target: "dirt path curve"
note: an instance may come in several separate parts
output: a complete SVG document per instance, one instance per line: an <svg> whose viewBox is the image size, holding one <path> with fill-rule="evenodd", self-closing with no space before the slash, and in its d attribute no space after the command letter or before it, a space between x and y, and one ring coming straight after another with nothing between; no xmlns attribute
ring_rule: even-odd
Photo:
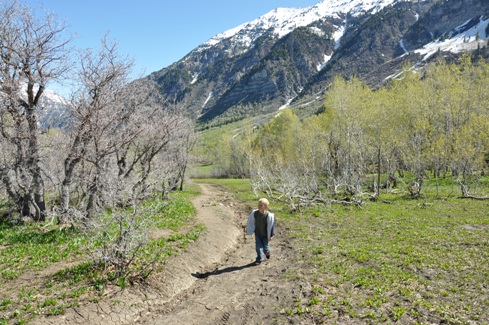
<svg viewBox="0 0 489 325"><path fill-rule="evenodd" d="M277 227L277 234L271 242L272 258L257 266L252 264L256 256L253 236L244 236L244 226L251 207L234 204L230 196L221 188L214 185L200 184L203 193L193 201L198 211L199 222L204 223L208 229L208 235L191 250L195 250L184 256L186 264L175 265L175 271L193 279L191 286L179 294L162 310L151 310L141 323L154 324L271 324L275 315L280 312L283 299L287 299L292 291L279 275L286 271L287 252L286 245L280 235L280 227Z"/></svg>
<svg viewBox="0 0 489 325"><path fill-rule="evenodd" d="M282 233L279 220L275 231L276 235L270 244L272 257L258 266L251 266L256 256L253 236L244 236L244 226L251 207L235 203L231 195L217 185L199 183L202 193L193 200L197 213L198 222L204 224L208 230L195 244L191 245L184 254L172 259L166 266L159 279L154 279L150 284L115 293L107 290L106 294L112 297L95 304L90 304L67 310L65 315L35 320L34 324L179 324L272 324L277 315L283 312L283 305L290 306L300 295L301 287L296 281L284 281L284 276L288 270L293 251Z"/></svg>

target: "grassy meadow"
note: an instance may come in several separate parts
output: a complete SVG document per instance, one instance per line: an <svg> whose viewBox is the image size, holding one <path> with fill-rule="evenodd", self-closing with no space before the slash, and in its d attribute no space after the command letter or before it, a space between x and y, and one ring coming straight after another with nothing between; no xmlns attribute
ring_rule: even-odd
<svg viewBox="0 0 489 325"><path fill-rule="evenodd" d="M430 180L425 188L427 195L415 201L402 191L392 194L383 193L380 201L368 202L362 207L346 205L315 206L298 212L291 212L284 206L272 200L271 204L278 221L278 226L284 229L297 253L297 258L284 276L285 281L304 281L310 285L292 306L275 306L284 311L283 318L276 320L280 324L285 324L287 317L299 317L307 323L342 324L489 324L489 201L456 198L450 185ZM218 180L215 182L230 187L243 200L253 200L246 190L247 180Z"/></svg>
<svg viewBox="0 0 489 325"><path fill-rule="evenodd" d="M424 198L413 200L401 188L395 193L383 193L377 202L368 201L362 206L332 204L316 206L293 212L280 202L272 200L270 209L276 214L281 235L287 236L297 255L282 276L284 280L304 284L301 296L290 306L272 306L281 312L276 320L276 324L287 324L291 318L300 319L305 323L350 324L489 324L489 201L456 198L451 185L432 180L426 183ZM68 308L103 299L104 293L129 284L115 280L111 281L110 270L104 270L86 261L89 243L85 236L70 228L58 228L52 225L26 224L11 225L2 221L0 227L0 324L25 324L38 315L62 315ZM205 229L194 222L195 210L190 203L190 198L198 192L191 188L181 193L174 193L170 201L150 203L156 205L155 224L158 229L166 229L169 235L153 239L145 250L144 258L155 265L155 272L162 269L166 261L172 256L184 253L183 248L195 241ZM254 207L256 199L251 193L248 179L204 179L228 188L241 201ZM145 267L142 260L133 267Z"/></svg>
<svg viewBox="0 0 489 325"><path fill-rule="evenodd" d="M347 318L360 319L376 323L400 321L407 324L437 324L441 323L454 324L487 323L489 306L488 286L489 272L489 223L487 202L462 200L426 200L394 199L389 202L373 203L363 208L333 207L329 210L315 209L306 212L300 216L290 216L287 220L287 226L295 241L304 243L300 250L305 268L311 268L310 281L312 288L296 305L290 308L290 313L309 313L311 317L322 320Z"/></svg>

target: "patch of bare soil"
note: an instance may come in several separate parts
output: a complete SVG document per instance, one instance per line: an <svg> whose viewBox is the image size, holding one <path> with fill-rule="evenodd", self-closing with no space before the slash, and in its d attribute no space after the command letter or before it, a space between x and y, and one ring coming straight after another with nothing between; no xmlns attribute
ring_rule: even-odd
<svg viewBox="0 0 489 325"><path fill-rule="evenodd" d="M295 252L287 240L285 231L280 227L280 215L276 228L276 235L270 243L272 257L256 267L252 265L256 257L254 237L244 235L244 227L251 207L235 203L231 195L218 186L207 184L200 184L203 193L192 201L198 211L198 221L206 226L208 231L182 255L174 258L165 266L165 270L147 284L120 291L107 292L105 297L101 302L84 305L68 310L65 315L36 319L33 324L220 324L273 324L280 318L280 322L299 323L299 321L284 315L284 306L290 307L301 294L302 286L299 281L288 281L285 276L298 267L293 264Z"/></svg>

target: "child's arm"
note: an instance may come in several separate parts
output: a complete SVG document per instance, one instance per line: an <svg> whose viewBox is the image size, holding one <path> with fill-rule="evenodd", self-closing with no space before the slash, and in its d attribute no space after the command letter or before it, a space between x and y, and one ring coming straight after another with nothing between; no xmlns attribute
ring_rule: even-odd
<svg viewBox="0 0 489 325"><path fill-rule="evenodd" d="M252 211L249 216L247 221L246 230L247 234L251 235L252 234L255 232L255 227L254 212L256 211Z"/></svg>
<svg viewBox="0 0 489 325"><path fill-rule="evenodd" d="M269 213L267 221L267 230L270 240L274 235L274 215L273 213Z"/></svg>

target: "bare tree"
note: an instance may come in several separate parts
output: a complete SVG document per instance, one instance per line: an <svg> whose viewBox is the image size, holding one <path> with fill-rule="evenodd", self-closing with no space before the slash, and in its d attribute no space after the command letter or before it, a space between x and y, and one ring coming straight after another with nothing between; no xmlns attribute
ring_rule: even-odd
<svg viewBox="0 0 489 325"><path fill-rule="evenodd" d="M36 17L30 9L15 1L9 1L1 4L0 12L0 131L2 146L8 147L8 152L3 152L0 163L1 178L10 198L16 205L18 211L23 215L34 215L36 220L43 221L46 217L46 206L44 196L44 184L40 143L41 131L39 125L40 100L47 84L61 77L68 69L67 59L69 38L64 38L65 25L59 23L53 14L45 14L41 17Z"/></svg>
<svg viewBox="0 0 489 325"><path fill-rule="evenodd" d="M72 101L71 123L66 131L69 136L68 154L64 160L64 176L61 186L61 208L63 213L68 212L70 205L70 193L73 180L77 176L79 186L84 189L80 200L88 215L92 214L97 205L104 206L101 195L105 180L114 173L117 179L119 175L126 178L134 166L126 167L126 156L122 152L128 152L130 147L143 135L145 129L142 124L146 122L140 115L150 115L159 110L151 101L152 97L152 88L137 82L130 84L129 79L133 64L132 60L118 53L117 44L108 40L107 35L102 41L100 50L96 53L92 50L87 50L81 53L78 80L79 87L73 96Z"/></svg>
<svg viewBox="0 0 489 325"><path fill-rule="evenodd" d="M127 277L131 273L130 266L138 257L141 249L146 243L153 216L142 203L151 195L159 194L161 182L176 175L183 177L187 159L182 159L182 150L188 152L187 140L192 139L193 125L179 113L161 107L155 84L147 79L130 80L133 64L131 60L118 52L117 44L105 36L98 51L88 50L81 53L77 82L79 86L72 97L69 125L62 131L65 138L66 151L60 153L64 155L63 174L60 186L60 207L57 221L82 223L89 239L98 242L91 254L94 260L103 264L106 268L111 265L115 267L120 277Z"/></svg>
<svg viewBox="0 0 489 325"><path fill-rule="evenodd" d="M102 172L104 158L114 152L111 139L113 130L117 129L131 113L131 108L125 110L121 107L123 99L123 90L127 83L128 76L132 63L118 54L116 45L108 43L108 38L104 38L99 53L94 54L92 50L87 50L80 55L80 65L78 76L79 89L74 93L72 101L71 123L67 133L69 134L70 142L67 156L64 160L64 177L61 188L61 208L63 212L68 211L70 200L70 189L76 168L80 163L88 161L93 165L93 171L90 175L92 185L85 194L89 197L88 210L92 209L95 203L95 198L99 185L99 179Z"/></svg>
<svg viewBox="0 0 489 325"><path fill-rule="evenodd" d="M188 161L182 153L182 148L189 152L188 143L181 139L192 139L193 127L189 120L169 109L162 110L155 84L146 79L129 80L133 65L132 60L118 53L117 44L108 40L107 35L102 41L100 50L95 53L91 49L82 53L78 79L79 89L73 95L70 127L65 131L69 140L67 154L64 159L64 175L60 190L61 218L70 215L73 209L82 210L84 215L89 218L100 208L132 206L145 199L164 179L169 179L169 174L174 179L183 179L185 168ZM168 165L165 173L161 173L164 164ZM72 197L73 188L77 189L76 197Z"/></svg>

